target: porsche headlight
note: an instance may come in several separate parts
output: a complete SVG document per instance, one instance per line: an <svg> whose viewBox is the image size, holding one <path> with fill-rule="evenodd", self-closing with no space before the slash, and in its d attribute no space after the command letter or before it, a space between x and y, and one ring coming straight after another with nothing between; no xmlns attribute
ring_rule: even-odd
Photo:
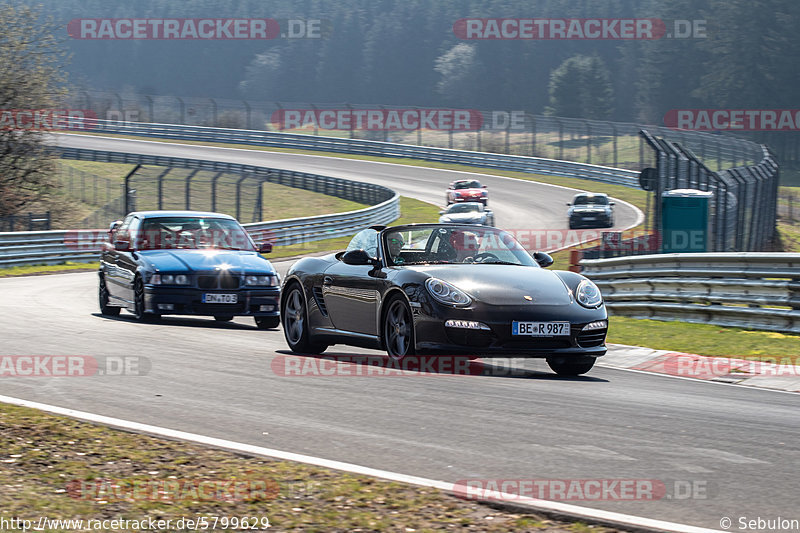
<svg viewBox="0 0 800 533"><path fill-rule="evenodd" d="M597 308L603 303L602 296L598 287L591 281L587 279L583 279L579 284L575 292L578 303L587 308Z"/></svg>
<svg viewBox="0 0 800 533"><path fill-rule="evenodd" d="M442 280L435 278L430 278L426 280L425 285L429 293L438 301L444 304L459 307L469 306L472 303L471 298L464 292L452 285Z"/></svg>

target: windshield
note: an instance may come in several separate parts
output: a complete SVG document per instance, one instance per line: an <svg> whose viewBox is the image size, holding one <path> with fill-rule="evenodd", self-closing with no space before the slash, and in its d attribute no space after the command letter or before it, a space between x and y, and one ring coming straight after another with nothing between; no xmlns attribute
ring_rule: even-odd
<svg viewBox="0 0 800 533"><path fill-rule="evenodd" d="M574 205L607 205L608 201L607 197L603 196L588 196L584 195L575 197L574 201Z"/></svg>
<svg viewBox="0 0 800 533"><path fill-rule="evenodd" d="M136 249L143 250L170 249L218 249L255 251L255 247L246 231L239 223L234 220L223 218L199 217L162 217L144 219L136 236Z"/></svg>
<svg viewBox="0 0 800 533"><path fill-rule="evenodd" d="M475 202L467 202L469 203L453 204L445 211L449 214L456 213L481 212L483 209L483 205Z"/></svg>
<svg viewBox="0 0 800 533"><path fill-rule="evenodd" d="M387 252L389 265L461 264L506 264L530 266L538 266L527 251L509 233L493 228L480 226L474 227L437 225L433 226L418 226L401 228L384 232L384 248Z"/></svg>
<svg viewBox="0 0 800 533"><path fill-rule="evenodd" d="M481 185L479 181L473 181L467 181L457 182L453 185L455 189L462 189L481 188Z"/></svg>

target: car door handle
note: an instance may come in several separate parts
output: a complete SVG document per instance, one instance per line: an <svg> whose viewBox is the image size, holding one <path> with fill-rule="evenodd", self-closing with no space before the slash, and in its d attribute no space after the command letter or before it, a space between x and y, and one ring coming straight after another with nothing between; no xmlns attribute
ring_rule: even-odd
<svg viewBox="0 0 800 533"><path fill-rule="evenodd" d="M329 276L325 276L323 279L323 285L328 286L332 285L333 283L333 279Z"/></svg>

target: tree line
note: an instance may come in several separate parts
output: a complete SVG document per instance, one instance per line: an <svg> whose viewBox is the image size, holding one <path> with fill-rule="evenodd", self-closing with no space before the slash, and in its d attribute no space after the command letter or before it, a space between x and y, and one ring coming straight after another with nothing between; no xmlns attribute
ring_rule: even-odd
<svg viewBox="0 0 800 533"><path fill-rule="evenodd" d="M65 49L71 53L70 80L74 86L114 90L131 89L144 94L165 94L295 102L380 104L526 110L530 112L629 121L660 122L666 110L699 107L770 107L793 106L799 73L792 65L799 52L800 3L795 0L450 0L190 0L41 0L17 3L39 3L57 21ZM254 40L81 40L67 36L67 22L77 18L128 18L265 18L321 21L325 29L323 38ZM462 18L507 18L568 19L601 18L660 19L675 37L649 40L492 40L459 39L453 23Z"/></svg>

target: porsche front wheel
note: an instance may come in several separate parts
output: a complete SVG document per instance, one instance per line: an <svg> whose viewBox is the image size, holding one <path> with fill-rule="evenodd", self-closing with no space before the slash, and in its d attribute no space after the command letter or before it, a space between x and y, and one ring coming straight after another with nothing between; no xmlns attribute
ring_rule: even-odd
<svg viewBox="0 0 800 533"><path fill-rule="evenodd" d="M302 289L298 284L293 284L289 289L283 302L283 307L281 311L281 316L283 323L283 330L287 343L292 351L299 353L320 354L327 348L327 345L312 342L309 332L305 299Z"/></svg>
<svg viewBox="0 0 800 533"><path fill-rule="evenodd" d="M399 360L407 356L415 354L414 324L410 307L403 297L397 296L388 302L388 306L383 321L383 335L385 347L388 354L392 359Z"/></svg>

